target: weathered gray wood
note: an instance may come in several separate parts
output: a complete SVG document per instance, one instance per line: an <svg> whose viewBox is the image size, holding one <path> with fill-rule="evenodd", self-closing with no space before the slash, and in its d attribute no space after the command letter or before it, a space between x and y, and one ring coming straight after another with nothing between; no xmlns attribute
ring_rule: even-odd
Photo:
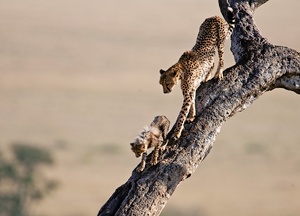
<svg viewBox="0 0 300 216"><path fill-rule="evenodd" d="M125 184L119 187L102 207L97 216L112 215L120 215L124 216L135 215L159 215L178 185L193 174L201 162L209 152L220 130L222 125L228 118L245 109L255 100L264 93L275 88L284 88L300 95L300 53L287 47L275 46L269 43L266 38L263 38L253 20L253 10L268 0L236 0L232 6L236 14L236 27L232 35L232 44L231 49L234 55L236 62L234 66L225 70L223 80L214 79L201 85L198 89L196 103L197 115L195 120L191 123L186 125L181 137L177 143L169 143L169 149L161 156L160 161L156 166L146 166L146 169L140 174L133 170L132 175ZM227 0L219 0L221 12Z"/></svg>

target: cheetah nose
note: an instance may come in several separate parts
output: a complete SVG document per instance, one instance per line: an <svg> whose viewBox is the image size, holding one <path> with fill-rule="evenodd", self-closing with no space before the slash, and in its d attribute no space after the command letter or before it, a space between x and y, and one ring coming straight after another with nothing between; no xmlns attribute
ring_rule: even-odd
<svg viewBox="0 0 300 216"><path fill-rule="evenodd" d="M167 94L171 92L170 90L166 88L166 89L163 90L164 94Z"/></svg>

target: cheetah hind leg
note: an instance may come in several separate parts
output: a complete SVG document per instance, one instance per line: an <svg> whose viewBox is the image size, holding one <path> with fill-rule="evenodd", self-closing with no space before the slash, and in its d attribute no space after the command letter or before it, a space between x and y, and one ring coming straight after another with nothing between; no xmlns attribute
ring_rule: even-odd
<svg viewBox="0 0 300 216"><path fill-rule="evenodd" d="M158 144L154 149L150 163L150 165L155 165L159 162L157 160L159 156L159 154L163 154L161 153L165 150L167 142L167 140L165 143L163 138L161 135L158 139Z"/></svg>
<svg viewBox="0 0 300 216"><path fill-rule="evenodd" d="M216 72L215 77L217 77L221 80L223 77L223 76L224 58L223 60L224 53L224 49L225 37L223 40L221 36L218 37L220 38L217 45L219 60L219 62L218 67Z"/></svg>
<svg viewBox="0 0 300 216"><path fill-rule="evenodd" d="M193 122L195 118L196 113L195 104L196 90L193 90L190 94L191 99L192 103L191 103L188 115L186 119L187 122Z"/></svg>
<svg viewBox="0 0 300 216"><path fill-rule="evenodd" d="M224 64L223 57L224 56L221 56L219 62L217 70L215 76L216 77L220 80L223 78L223 69L222 69Z"/></svg>
<svg viewBox="0 0 300 216"><path fill-rule="evenodd" d="M167 140L166 135L164 139L162 136L159 140L160 140L160 148L159 146L160 153L161 153L166 150L166 147L168 143L168 138Z"/></svg>
<svg viewBox="0 0 300 216"><path fill-rule="evenodd" d="M191 105L191 107L188 115L186 119L187 123L188 121L189 123L194 121L195 117L195 111L196 113L195 109L195 105L194 101Z"/></svg>

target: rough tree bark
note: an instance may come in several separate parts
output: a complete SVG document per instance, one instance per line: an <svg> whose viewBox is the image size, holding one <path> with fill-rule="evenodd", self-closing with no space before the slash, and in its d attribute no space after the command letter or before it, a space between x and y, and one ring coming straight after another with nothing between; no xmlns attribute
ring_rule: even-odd
<svg viewBox="0 0 300 216"><path fill-rule="evenodd" d="M191 176L209 152L220 130L222 125L228 118L245 109L255 100L265 92L278 88L283 88L294 92L300 95L300 53L292 49L285 47L272 45L261 34L254 22L253 15L255 9L269 0L236 0L230 2L233 8L236 16L236 26L231 37L232 42L231 50L237 63L224 71L224 78L220 81L213 79L206 83L204 83L198 88L197 93L196 105L197 113L196 119L191 123L186 125L181 137L177 144L173 143L169 143L169 149L161 156L160 161L156 166L147 166L145 170L140 174L133 170L132 175L125 184L116 189L108 201L103 205L97 216L112 215L120 215L124 216L133 215L159 215L178 185L187 178ZM224 17L226 17L226 0L219 0L220 9Z"/></svg>

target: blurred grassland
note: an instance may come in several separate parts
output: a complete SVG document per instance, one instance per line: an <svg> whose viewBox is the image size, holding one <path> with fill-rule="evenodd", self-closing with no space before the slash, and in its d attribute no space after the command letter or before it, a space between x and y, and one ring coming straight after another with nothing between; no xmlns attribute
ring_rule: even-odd
<svg viewBox="0 0 300 216"><path fill-rule="evenodd" d="M164 95L158 81L160 68L166 69L178 60L183 51L190 49L194 45L199 26L206 17L220 14L216 1L183 1L175 0L153 1L139 1L135 0L121 1L46 0L40 1L29 0L25 3L21 1L2 1L0 9L0 114L1 148L7 148L12 142L24 142L47 147L53 151L56 165L45 171L46 175L59 181L60 187L36 207L36 214L47 216L72 216L95 215L114 190L128 179L132 170L139 162L130 151L129 144L142 128L151 122L155 115L164 114L174 123L182 102L180 88L176 88L171 95ZM282 90L275 90L264 95L245 111L235 116L225 123L210 154L192 177L180 185L168 203L162 215L200 215L204 216L233 215L275 215L287 215L291 216L300 214L300 158L299 143L300 101L298 95ZM255 19L262 33L270 42L300 50L299 1L290 0L284 5L280 0L271 0L256 11ZM229 49L231 44L227 41L225 61L227 67L235 63Z"/></svg>

